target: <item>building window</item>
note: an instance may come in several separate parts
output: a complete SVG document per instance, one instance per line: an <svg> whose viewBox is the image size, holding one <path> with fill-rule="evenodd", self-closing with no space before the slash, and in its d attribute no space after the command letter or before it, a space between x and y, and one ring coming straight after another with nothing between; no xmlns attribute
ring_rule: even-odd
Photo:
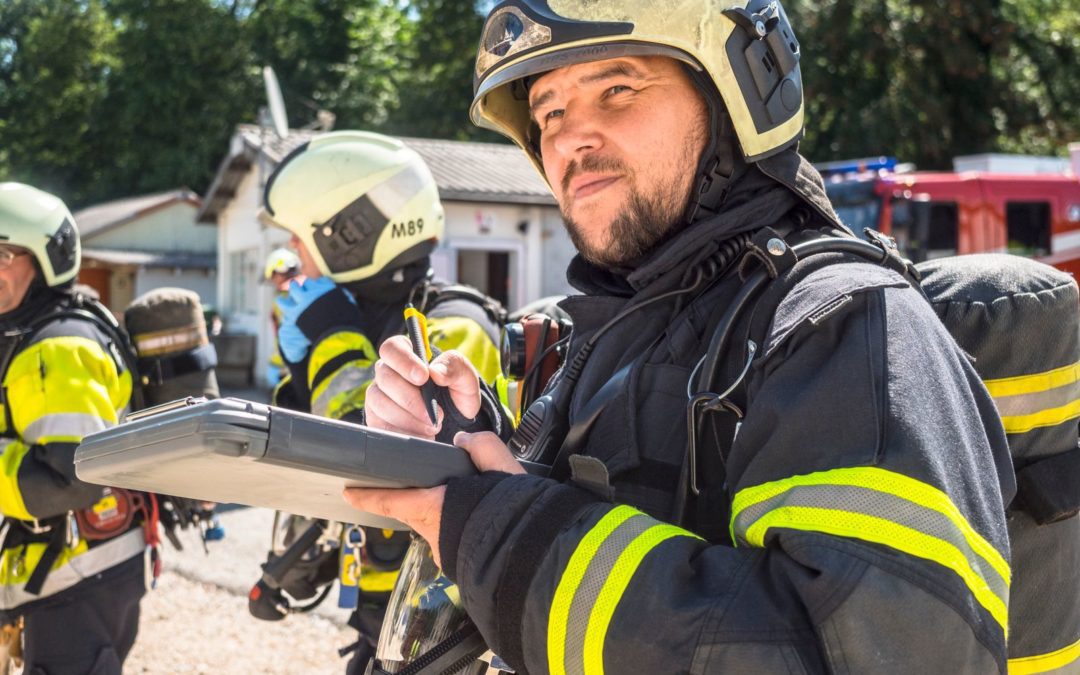
<svg viewBox="0 0 1080 675"><path fill-rule="evenodd" d="M1009 253L1031 257L1049 255L1051 245L1051 211L1049 202L1006 202L1007 249Z"/></svg>
<svg viewBox="0 0 1080 675"><path fill-rule="evenodd" d="M900 200L893 205L892 234L896 240L901 252L915 262L955 255L958 247L958 208L956 202L936 202Z"/></svg>
<svg viewBox="0 0 1080 675"><path fill-rule="evenodd" d="M258 279L257 249L247 249L230 253L229 260L229 281L228 294L230 311L238 313L251 313L257 310L256 286Z"/></svg>

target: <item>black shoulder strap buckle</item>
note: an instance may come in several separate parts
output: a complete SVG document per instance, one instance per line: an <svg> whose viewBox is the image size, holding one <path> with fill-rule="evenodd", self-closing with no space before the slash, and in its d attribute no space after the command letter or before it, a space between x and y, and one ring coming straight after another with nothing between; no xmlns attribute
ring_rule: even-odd
<svg viewBox="0 0 1080 675"><path fill-rule="evenodd" d="M921 276L913 264L901 255L895 239L871 228L864 228L864 233L867 239L881 249L884 254L881 264L917 282L921 281Z"/></svg>
<svg viewBox="0 0 1080 675"><path fill-rule="evenodd" d="M771 228L766 227L760 229L751 239L747 246L747 251L740 263L739 270L740 277L745 280L749 275L755 262L760 263L766 270L770 278L774 279L790 269L798 262L798 257L793 249L777 231Z"/></svg>

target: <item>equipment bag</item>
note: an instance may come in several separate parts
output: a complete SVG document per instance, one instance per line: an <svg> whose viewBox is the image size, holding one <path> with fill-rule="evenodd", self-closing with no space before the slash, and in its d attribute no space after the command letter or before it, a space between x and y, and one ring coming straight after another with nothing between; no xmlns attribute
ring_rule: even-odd
<svg viewBox="0 0 1080 675"><path fill-rule="evenodd" d="M740 370L756 358L750 343L761 346L778 305L797 283L824 266L849 261L878 263L900 272L923 293L960 347L973 358L974 366L997 405L1008 439L1018 486L1016 499L1005 507L1012 555L1009 618L1010 672L1044 672L1080 662L1080 451L1077 444L1080 413L1080 297L1073 277L1044 264L1014 256L994 254L960 256L937 259L914 266L900 256L892 240L871 230L866 233L872 242L829 237L789 247L775 231L767 230L756 236L743 266L745 285L716 330L694 391L702 392L690 402L689 499L711 509L724 491L722 466L697 467L715 453L697 453L697 443L705 444L706 434L697 432L706 422L728 432L720 437L731 439L741 413L731 400L752 409L741 383L724 398L712 393L734 365Z"/></svg>

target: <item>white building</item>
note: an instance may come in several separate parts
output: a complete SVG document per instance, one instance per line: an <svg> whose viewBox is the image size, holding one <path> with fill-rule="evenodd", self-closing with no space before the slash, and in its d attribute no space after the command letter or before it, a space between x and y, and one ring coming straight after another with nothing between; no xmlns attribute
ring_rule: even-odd
<svg viewBox="0 0 1080 675"><path fill-rule="evenodd" d="M215 233L194 224L202 203L196 194L185 188L161 193L117 200L91 206L73 214L80 233L83 259L78 281L93 287L110 310L119 316L134 298L152 289L163 287L181 287L198 293L204 304L215 305L217 300L217 238Z"/></svg>
<svg viewBox="0 0 1080 675"><path fill-rule="evenodd" d="M502 301L511 310L540 297L569 293L564 273L574 250L549 189L518 147L499 144L404 138L400 139L422 156L434 175L446 213L446 235L432 255L432 264L439 277L472 285ZM231 141L229 151L205 197L197 221L217 226L218 258L218 295L226 332L255 335L254 374L260 382L273 345L269 320L272 292L261 280L262 266L270 251L288 241L287 232L261 224L257 218L265 179L284 156L315 136L316 132L292 131L284 141L251 125L240 125Z"/></svg>

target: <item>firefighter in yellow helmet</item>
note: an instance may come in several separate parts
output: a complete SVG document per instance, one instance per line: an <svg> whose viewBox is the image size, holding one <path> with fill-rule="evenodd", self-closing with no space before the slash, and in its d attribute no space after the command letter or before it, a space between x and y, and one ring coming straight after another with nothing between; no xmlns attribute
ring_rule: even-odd
<svg viewBox="0 0 1080 675"><path fill-rule="evenodd" d="M1005 433L979 376L918 291L894 267L809 257L819 268L784 285L798 261L791 244L812 240L857 249L825 197L821 178L794 148L804 128L800 46L780 2L765 0L503 0L492 7L479 40L472 119L518 143L550 184L579 253L568 267L568 281L582 292L562 303L575 324L565 363L544 396L525 411L509 446L482 432L458 438L481 473L426 490L350 489L346 498L358 509L401 519L429 541L486 643L518 673L810 673L1005 672L1010 566L1004 507L1015 492ZM368 425L431 437L421 410L405 405L428 377L402 339L385 342L367 408ZM444 353L429 368L467 414L475 408L476 375ZM551 476L525 475L514 456L552 465ZM760 297L743 280L778 278Z"/></svg>
<svg viewBox="0 0 1080 675"><path fill-rule="evenodd" d="M281 311L277 304L276 299L288 297L290 281L296 279L302 283L300 258L292 251L286 248L277 248L271 252L266 261L264 268L264 281L271 285L275 293L275 301L271 309L270 317L275 339L275 345L272 351L269 367L267 373L267 380L271 387L276 387L288 372L276 343L277 334L281 321Z"/></svg>
<svg viewBox="0 0 1080 675"><path fill-rule="evenodd" d="M427 316L433 348L461 352L474 364L486 384L484 409L473 419L466 419L444 402L437 428L439 438L448 441L458 429L493 425L511 431L502 406L505 396L497 347L503 312L497 302L470 288L433 279L429 256L444 233L444 214L434 179L419 155L396 139L368 132L340 131L319 136L287 156L271 176L265 190L263 219L288 230L301 262L302 282L291 280L288 296L277 300L282 320L278 335L281 354L292 376L278 388L278 400L285 398L315 414L350 421L362 421L367 392L382 341L405 332L403 312L409 302ZM362 610L353 618L362 635L349 671L364 672L384 605L409 542L407 534L365 528L364 564L359 579L359 596L345 602ZM357 582L346 555L340 578L344 587ZM303 585L305 595L319 583ZM318 563L306 565L317 575Z"/></svg>
<svg viewBox="0 0 1080 675"><path fill-rule="evenodd" d="M80 268L80 238L72 216L60 198L19 183L0 183L0 353L2 357L3 406L0 416L0 510L4 517L4 535L0 560L0 614L6 624L21 617L24 623L24 673L64 674L117 674L135 639L149 551L137 505L118 493L77 480L72 459L81 437L116 424L130 403L133 377L116 349L115 338L96 323L64 313L73 303L72 285ZM94 529L78 526L74 523L94 523Z"/></svg>

